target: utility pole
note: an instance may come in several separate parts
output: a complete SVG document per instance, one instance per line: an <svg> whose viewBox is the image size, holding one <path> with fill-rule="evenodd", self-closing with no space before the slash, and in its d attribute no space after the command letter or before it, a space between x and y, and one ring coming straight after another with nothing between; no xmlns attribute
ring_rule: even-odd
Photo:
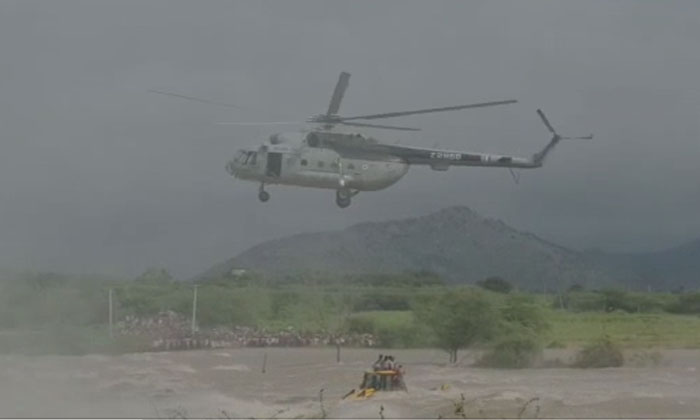
<svg viewBox="0 0 700 420"><path fill-rule="evenodd" d="M110 338L113 338L113 290L111 287L109 290L109 296L108 300L109 304L109 334Z"/></svg>
<svg viewBox="0 0 700 420"><path fill-rule="evenodd" d="M197 286L195 283L194 288L193 302L192 317L192 324L191 328L193 335L196 331L196 317L197 297Z"/></svg>

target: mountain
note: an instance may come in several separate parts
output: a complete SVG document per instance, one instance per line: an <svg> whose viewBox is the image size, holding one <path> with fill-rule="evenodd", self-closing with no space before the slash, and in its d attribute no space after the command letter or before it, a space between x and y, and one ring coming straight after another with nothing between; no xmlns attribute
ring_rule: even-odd
<svg viewBox="0 0 700 420"><path fill-rule="evenodd" d="M262 243L215 267L202 274L198 279L215 278L229 273L234 269L243 268L263 272L273 277L283 278L285 274L305 272L352 273L392 273L410 271L428 271L438 274L449 283L473 283L491 276L501 276L524 290L563 290L575 283L590 287L622 286L642 289L669 290L680 286L691 287L700 283L696 273L700 273L700 241L657 253L626 255L575 251L544 240L531 233L517 230L498 220L486 218L466 207L450 207L426 216L385 222L361 223L340 231L300 234Z"/></svg>
<svg viewBox="0 0 700 420"><path fill-rule="evenodd" d="M618 283L623 283L642 289L666 290L697 289L700 285L700 239L659 252L632 254L615 254L595 253L586 255L588 262L597 266L614 276Z"/></svg>

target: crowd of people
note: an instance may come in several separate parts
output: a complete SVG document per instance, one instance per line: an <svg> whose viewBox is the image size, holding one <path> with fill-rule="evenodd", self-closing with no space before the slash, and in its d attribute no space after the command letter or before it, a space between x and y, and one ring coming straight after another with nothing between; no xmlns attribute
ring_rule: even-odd
<svg viewBox="0 0 700 420"><path fill-rule="evenodd" d="M377 343L376 338L371 334L365 334L353 333L341 334L302 332L290 328L282 331L266 331L261 329L241 326L222 326L199 329L193 333L190 319L173 311L163 311L153 316L143 317L128 315L116 324L116 332L121 335L149 337L152 341L151 350L177 350L201 348L244 347L300 347L338 345L352 347L374 347Z"/></svg>

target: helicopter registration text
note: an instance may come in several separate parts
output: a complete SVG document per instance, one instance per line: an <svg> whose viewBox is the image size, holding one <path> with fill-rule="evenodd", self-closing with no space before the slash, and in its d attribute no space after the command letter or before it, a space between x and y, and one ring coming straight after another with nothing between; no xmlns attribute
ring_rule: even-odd
<svg viewBox="0 0 700 420"><path fill-rule="evenodd" d="M462 158L462 154L458 153L433 152L430 153L430 158L433 159L437 159L456 160L461 160Z"/></svg>

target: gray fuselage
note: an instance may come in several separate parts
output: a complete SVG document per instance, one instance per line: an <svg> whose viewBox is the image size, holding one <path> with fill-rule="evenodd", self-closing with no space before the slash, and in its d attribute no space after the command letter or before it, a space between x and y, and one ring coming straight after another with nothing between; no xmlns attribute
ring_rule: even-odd
<svg viewBox="0 0 700 420"><path fill-rule="evenodd" d="M296 134L276 135L256 150L239 150L234 159L227 164L227 169L230 174L240 179L270 184L290 185L317 188L336 189L344 188L359 191L374 191L386 188L394 184L407 173L409 166L403 159L391 155L343 156L332 149L318 145L314 147L307 144L304 134Z"/></svg>

